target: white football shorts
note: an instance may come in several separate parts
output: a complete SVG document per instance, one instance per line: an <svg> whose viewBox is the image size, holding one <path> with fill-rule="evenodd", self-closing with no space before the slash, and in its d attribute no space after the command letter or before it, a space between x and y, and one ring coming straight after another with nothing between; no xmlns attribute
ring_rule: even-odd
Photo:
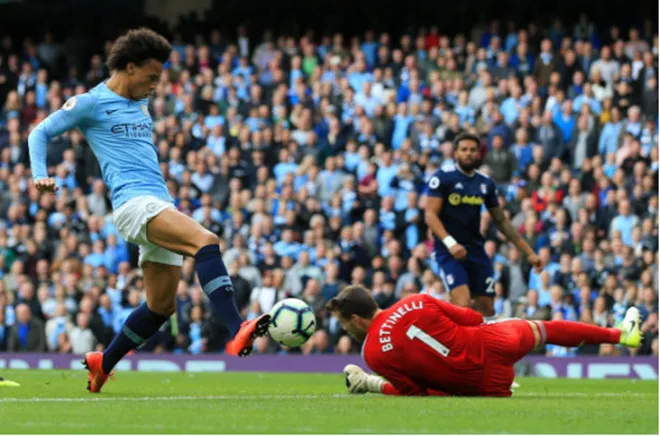
<svg viewBox="0 0 660 436"><path fill-rule="evenodd" d="M183 262L183 256L163 248L150 242L147 237L147 226L148 222L164 210L172 208L175 209L173 204L153 196L139 196L130 200L113 212L113 218L114 224L121 236L126 240L139 246L139 266L141 267L144 261L149 261L176 266L182 266Z"/></svg>

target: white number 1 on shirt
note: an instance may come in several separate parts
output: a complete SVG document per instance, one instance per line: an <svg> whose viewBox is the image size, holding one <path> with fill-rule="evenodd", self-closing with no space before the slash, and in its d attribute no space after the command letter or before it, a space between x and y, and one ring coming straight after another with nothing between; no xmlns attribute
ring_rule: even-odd
<svg viewBox="0 0 660 436"><path fill-rule="evenodd" d="M440 354L445 357L449 354L449 349L441 343L417 327L412 324L407 330L406 334L409 339L418 339L427 345Z"/></svg>

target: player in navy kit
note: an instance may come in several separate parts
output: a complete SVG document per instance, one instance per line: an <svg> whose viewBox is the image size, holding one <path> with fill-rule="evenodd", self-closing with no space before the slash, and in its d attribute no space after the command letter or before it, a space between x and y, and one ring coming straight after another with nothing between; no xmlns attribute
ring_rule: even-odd
<svg viewBox="0 0 660 436"><path fill-rule="evenodd" d="M481 216L483 205L488 210L500 231L527 256L529 262L539 271L542 267L542 262L507 219L499 205L495 185L491 178L475 170L479 165L479 138L469 134L461 134L454 139L454 151L455 167L451 170L439 170L428 180L425 219L434 236L435 255L443 282L450 294L452 303L462 307L469 307L473 297L477 310L487 319L494 316L494 273L491 259L487 255L483 247L484 238L480 231Z"/></svg>

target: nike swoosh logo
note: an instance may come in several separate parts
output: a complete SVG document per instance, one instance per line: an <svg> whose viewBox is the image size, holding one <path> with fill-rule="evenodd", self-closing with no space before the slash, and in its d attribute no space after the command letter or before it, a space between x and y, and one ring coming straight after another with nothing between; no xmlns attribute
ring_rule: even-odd
<svg viewBox="0 0 660 436"><path fill-rule="evenodd" d="M119 110L117 109L113 110L106 110L106 114L109 115L113 114L115 112Z"/></svg>

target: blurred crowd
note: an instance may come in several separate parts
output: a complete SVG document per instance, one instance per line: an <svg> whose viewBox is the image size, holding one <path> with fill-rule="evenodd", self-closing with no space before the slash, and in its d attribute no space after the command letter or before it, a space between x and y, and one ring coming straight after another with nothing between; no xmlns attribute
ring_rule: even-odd
<svg viewBox="0 0 660 436"><path fill-rule="evenodd" d="M176 207L219 235L224 259L234 284L237 304L245 318L254 318L285 297L302 298L315 309L319 330L301 350L284 350L265 337L255 344L258 353L352 353L360 350L322 306L346 284L364 284L383 308L410 294L422 292L448 300L432 255L432 238L423 218L425 182L436 170L453 166L451 140L463 131L482 137L483 168L497 183L501 203L516 227L548 265L537 275L483 213L481 230L496 271L496 310L499 317L570 320L615 327L629 306L636 305L643 314L644 341L637 353L658 355L658 36L640 28L596 29L585 16L577 24L556 22L547 29L494 22L482 31L466 35L445 35L435 26L400 36L371 31L349 38L341 34L297 37L265 33L261 41L250 41L242 27L231 42L216 30L188 42L173 34L173 50L149 108L154 122L153 136L162 170ZM48 147L48 168L60 188L57 194L38 195L31 179L26 140L30 130L74 94L85 92L110 75L104 65L111 41L83 67L67 63L69 55L50 33L39 40L18 41L6 34L0 42L0 350L81 353L107 346L130 312L146 298L135 247L122 240L112 222L111 208L98 164L79 130L52 140ZM194 259L186 259L178 286L176 314L141 350L195 354L221 351L226 340L226 328L213 313L194 275ZM614 346L572 349L548 346L544 353L555 356L628 353Z"/></svg>

